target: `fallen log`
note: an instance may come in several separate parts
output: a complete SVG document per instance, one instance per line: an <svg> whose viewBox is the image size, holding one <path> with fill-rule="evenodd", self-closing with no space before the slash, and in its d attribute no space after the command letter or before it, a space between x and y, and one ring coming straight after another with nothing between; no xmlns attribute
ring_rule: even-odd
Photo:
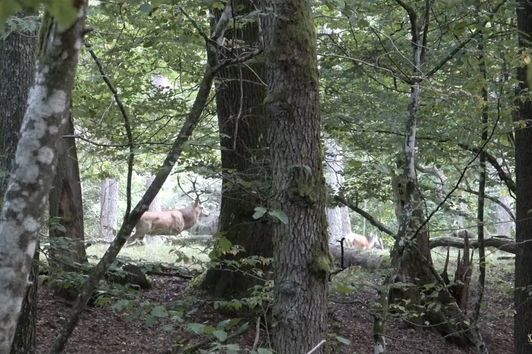
<svg viewBox="0 0 532 354"><path fill-rule="evenodd" d="M347 268L348 267L356 265L364 268L371 269L376 269L384 266L383 261L389 259L388 253L376 250L360 250L349 248L344 247L343 262L343 267ZM335 259L337 265L340 267L342 263L342 256L341 247L338 245L329 245L331 253Z"/></svg>
<svg viewBox="0 0 532 354"><path fill-rule="evenodd" d="M503 251L515 254L517 246L514 240L507 237L501 236L495 236L484 239L484 243L486 247L493 247ZM431 238L429 242L429 246L431 249L437 247L449 247L464 248L465 243L465 239L460 237L446 236L441 237ZM469 248L478 248L478 240L475 238L469 238Z"/></svg>

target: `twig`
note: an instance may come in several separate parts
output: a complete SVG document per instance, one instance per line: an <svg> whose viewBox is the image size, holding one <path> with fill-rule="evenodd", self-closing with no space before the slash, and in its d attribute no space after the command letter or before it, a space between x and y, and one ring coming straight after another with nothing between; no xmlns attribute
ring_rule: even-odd
<svg viewBox="0 0 532 354"><path fill-rule="evenodd" d="M260 336L260 329L261 317L259 316L257 317L256 328L256 333L255 338L253 344L252 350L255 351L258 345Z"/></svg>
<svg viewBox="0 0 532 354"><path fill-rule="evenodd" d="M149 275L163 276L174 277L178 277L180 278L189 280L193 278L194 277L190 275L186 275L178 272L167 272L151 271L147 271L146 274Z"/></svg>
<svg viewBox="0 0 532 354"><path fill-rule="evenodd" d="M347 200L343 195L337 195L333 198L337 201L343 204L353 211L359 214L367 220L373 225L383 232L392 236L396 234L389 229L383 224L368 213Z"/></svg>
<svg viewBox="0 0 532 354"><path fill-rule="evenodd" d="M131 201L132 179L134 159L134 153L135 149L131 125L131 121L116 89L105 72L99 59L87 41L85 41L85 45L98 68L102 78L112 93L116 103L124 119L124 125L128 142L129 153L128 158L128 169L126 189L126 208L124 218L125 221L129 216L131 209Z"/></svg>
<svg viewBox="0 0 532 354"><path fill-rule="evenodd" d="M184 348L182 352L185 353L191 353L211 343L213 339L209 337L194 345ZM251 327L247 326L241 326L237 331L227 336L225 342L242 334L246 332Z"/></svg>
<svg viewBox="0 0 532 354"><path fill-rule="evenodd" d="M311 354L318 350L322 345L326 343L326 340L324 339L318 343L315 347L310 350L307 354Z"/></svg>

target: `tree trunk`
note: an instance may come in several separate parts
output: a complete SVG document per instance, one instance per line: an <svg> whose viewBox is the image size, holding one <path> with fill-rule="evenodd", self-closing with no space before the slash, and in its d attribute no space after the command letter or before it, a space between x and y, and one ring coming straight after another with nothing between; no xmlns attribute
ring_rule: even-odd
<svg viewBox="0 0 532 354"><path fill-rule="evenodd" d="M520 96L518 110L516 116L517 122L515 136L516 181L517 185L516 198L516 240L519 245L516 252L515 275L515 305L516 313L514 319L514 336L515 354L529 353L531 345L529 339L532 331L530 327L532 320L532 303L530 295L530 287L532 283L532 219L529 214L532 207L532 152L530 143L532 139L532 101L530 97L530 91L532 84L530 63L523 62L517 71L517 77L519 81L518 93ZM532 2L525 0L520 0L517 4L517 20L519 35L519 48L524 52L532 48Z"/></svg>
<svg viewBox="0 0 532 354"><path fill-rule="evenodd" d="M84 241L84 226L82 197L80 175L75 140L70 137L59 139L57 144L58 154L57 170L49 197L49 205L51 225L49 231L51 245L50 250L50 265L52 269L66 271L78 269L73 265L87 263ZM74 127L70 114L65 127L65 135L74 136Z"/></svg>
<svg viewBox="0 0 532 354"><path fill-rule="evenodd" d="M209 270L202 286L212 295L226 297L244 295L249 288L257 283L257 278L249 275L246 270L242 271L224 266L224 260L234 260L254 255L266 257L272 257L272 224L264 219L255 220L253 216L256 207L267 205L266 193L271 183L271 171L268 159L268 140L269 121L264 112L264 99L266 95L265 74L265 65L260 59L251 62L222 69L218 74L218 82L216 86L216 98L221 150L223 176L221 205L218 232L234 245L240 246L245 250L236 255L224 254L219 257L220 266ZM226 32L225 37L231 40L238 39L232 50L238 52L259 46L259 34L258 17L251 21L247 18L248 22ZM245 0L233 1L233 16L245 15L255 10L253 3Z"/></svg>
<svg viewBox="0 0 532 354"><path fill-rule="evenodd" d="M344 165L340 148L336 142L332 139L326 139L325 143L326 145L325 174L327 184L335 195L339 193L344 181L343 177ZM329 239L329 244L335 244L344 237L351 233L351 222L349 216L349 212L347 207L343 205L339 205L331 208L327 208L327 215Z"/></svg>
<svg viewBox="0 0 532 354"><path fill-rule="evenodd" d="M0 199L5 195L9 174L12 168L21 125L26 108L29 89L33 81L35 58L36 31L17 32L13 31L4 39L0 41L0 149L1 153L0 160ZM38 252L36 252L31 268L29 280L31 284L28 288L23 301L21 312L16 329L14 340L11 349L11 354L35 353L36 300L38 267ZM17 17L24 18L26 14L19 14ZM7 28L7 33L13 29Z"/></svg>
<svg viewBox="0 0 532 354"><path fill-rule="evenodd" d="M71 4L75 5L77 17L73 25L67 28L56 23L49 14L45 14L41 34L41 41L37 58L36 79L30 90L27 109L24 118L15 156L15 163L5 196L0 219L0 249L2 253L0 257L0 315L0 353L6 353L10 350L22 302L25 295L34 254L38 243L39 221L42 215L54 177L57 152L56 143L61 136L68 118L71 95L83 30L86 1L77 1Z"/></svg>
<svg viewBox="0 0 532 354"><path fill-rule="evenodd" d="M102 181L100 195L100 212L99 231L101 239L111 242L115 237L117 233L118 207L118 201L119 183L117 179L106 178Z"/></svg>
<svg viewBox="0 0 532 354"><path fill-rule="evenodd" d="M157 194L149 206L148 211L161 211L162 209L161 203L161 199L159 194ZM145 175L145 186L147 190L152 183L155 177L155 176L151 175L147 175L146 177ZM115 188L116 191L113 191L113 195L115 203L115 210L118 199L118 188ZM116 216L115 216L115 220L116 220ZM115 182L118 183L118 181ZM116 215L116 211L115 214ZM115 222L116 225L116 221Z"/></svg>
<svg viewBox="0 0 532 354"><path fill-rule="evenodd" d="M29 283L23 302L11 350L11 354L30 354L35 353L36 330L37 316L37 295L38 285L39 263L39 252L37 248L34 256L29 277L28 279Z"/></svg>
<svg viewBox="0 0 532 354"><path fill-rule="evenodd" d="M514 210L513 203L514 205L513 198L507 195L498 198L500 203L494 203L495 215L495 233L500 234L511 235L515 230L515 223L511 221L514 215L508 211Z"/></svg>
<svg viewBox="0 0 532 354"><path fill-rule="evenodd" d="M3 197L7 188L7 184L12 167L22 121L27 105L27 99L30 87L33 81L34 75L36 32L28 33L20 33L15 31L10 33L6 38L0 41L0 155L0 197ZM12 29L6 28L7 33ZM20 18L25 15L19 15Z"/></svg>
<svg viewBox="0 0 532 354"><path fill-rule="evenodd" d="M332 261L328 248L325 188L320 140L319 86L313 17L309 1L299 0L271 0L274 15L268 18L266 51L267 58L269 91L266 99L267 111L272 123L270 133L270 149L272 168L272 194L271 209L280 209L287 217L287 222L278 221L274 222L274 292L273 315L274 327L273 346L278 354L306 353L326 338L327 278L332 266ZM322 345L313 353L325 353Z"/></svg>
<svg viewBox="0 0 532 354"><path fill-rule="evenodd" d="M397 2L407 13L410 23L413 68L410 80L410 100L405 128L406 139L402 148L402 155L398 162L403 170L402 176L392 178L396 197L396 211L399 223L399 228L392 254L392 264L398 271L387 279L387 286L391 287L391 282L399 282L409 286L395 287L390 294L390 301L398 298L410 300L413 310L418 305L423 306L423 316L417 317L418 321L427 321L449 340L464 346L474 344L485 349L480 335L473 326L469 325L467 320L443 281L433 266L429 244L429 232L425 221L424 206L417 179L416 166L418 112L420 108L421 92L421 81L427 45L426 41L429 28L429 19L431 2L427 1L422 11L423 17L419 16L415 9L403 1ZM438 290L437 300L431 300L431 296L420 296L428 284L433 284ZM375 335L376 347L380 349L384 344L382 332ZM380 322L385 316L376 318L376 326L383 329ZM439 306L434 306L434 301L437 301Z"/></svg>

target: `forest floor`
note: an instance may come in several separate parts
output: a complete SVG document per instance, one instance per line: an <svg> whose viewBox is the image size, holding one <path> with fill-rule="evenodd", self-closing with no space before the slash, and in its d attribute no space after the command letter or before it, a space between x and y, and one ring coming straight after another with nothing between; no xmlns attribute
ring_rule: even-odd
<svg viewBox="0 0 532 354"><path fill-rule="evenodd" d="M214 309L213 302L203 299L191 290L189 281L175 276L152 276L152 289L139 291L131 300L115 300L106 304L90 307L83 315L66 348L65 353L95 354L132 353L183 353L188 346L195 345L203 351L190 351L202 353L249 353L256 340L257 347L268 348L268 333L262 325L257 336L256 318L225 320L229 318ZM352 268L341 273L332 281L329 299L329 347L332 353L372 353L372 333L373 319L370 308L378 297L374 285L382 281L383 273ZM488 276L489 281L485 292L480 325L483 337L491 353L512 353L513 343L513 322L512 291L513 273L510 268L511 260L504 265L492 264ZM463 349L446 342L441 336L427 328L416 328L392 317L387 323L387 348L389 353L473 353L474 349ZM54 295L46 286L41 286L39 292L37 334L37 353L47 353L54 337L68 314L70 303ZM473 284L471 301L476 300L476 288ZM241 329L243 334L232 336L230 334ZM229 338L221 344L216 338L223 339L228 334Z"/></svg>

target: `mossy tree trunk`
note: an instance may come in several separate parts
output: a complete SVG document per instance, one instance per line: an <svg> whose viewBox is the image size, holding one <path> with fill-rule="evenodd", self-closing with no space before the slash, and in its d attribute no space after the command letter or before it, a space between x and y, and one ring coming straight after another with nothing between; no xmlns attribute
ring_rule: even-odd
<svg viewBox="0 0 532 354"><path fill-rule="evenodd" d="M268 20L266 49L269 91L266 99L267 111L271 120L270 143L272 170L272 187L273 199L269 208L281 210L287 216L287 220L277 220L274 224L274 295L273 314L274 328L273 345L278 354L306 353L326 338L327 280L332 262L329 254L327 233L325 183L323 173L323 158L320 143L320 125L319 86L314 25L310 2L302 0L273 0L268 2L274 13ZM324 347L320 346L314 353L324 353Z"/></svg>
<svg viewBox="0 0 532 354"><path fill-rule="evenodd" d="M62 137L57 143L58 155L57 170L49 197L49 208L51 221L49 232L51 245L50 252L50 265L53 269L65 271L78 269L77 264L88 263L84 243L84 226L82 196L80 174L75 141L73 137L74 133L74 128L71 115L69 114L64 133L67 137Z"/></svg>
<svg viewBox="0 0 532 354"><path fill-rule="evenodd" d="M253 215L256 207L266 206L267 202L266 192L271 184L271 170L269 162L268 141L269 121L264 110L264 99L266 95L265 72L264 62L259 57L249 62L222 69L217 75L216 94L217 112L220 135L221 156L223 175L221 205L218 230L219 235L229 240L232 244L242 247L243 251L234 256L230 254L222 254L218 258L219 265L209 270L202 285L211 295L226 297L244 295L251 286L257 284L257 277L250 276L247 269L237 269L224 265L224 260L236 260L251 256L272 257L272 224L265 219L254 220ZM238 52L260 47L258 16L248 17L251 12L257 10L251 1L237 0L232 2L234 18L244 18L243 23L228 30L225 34L226 39L233 43L229 50ZM226 53L220 52L219 56L223 57Z"/></svg>
<svg viewBox="0 0 532 354"><path fill-rule="evenodd" d="M396 211L399 223L399 229L391 256L396 273L387 280L387 285L392 287L390 294L390 301L400 298L409 300L414 310L418 304L422 306L423 315L417 318L421 321L427 321L448 339L465 346L475 344L481 353L485 348L479 333L469 322L449 292L447 286L433 267L429 243L429 232L425 221L424 202L420 194L416 170L418 117L421 104L421 83L424 76L427 42L432 2L428 1L422 6L406 3L401 0L395 0L408 16L410 28L410 40L412 51L412 72L408 81L410 85L410 102L408 106L405 128L405 141L402 147L402 155L399 159L399 165L403 173L393 181L397 200ZM384 346L382 332L375 335L377 352ZM399 282L409 285L405 287L391 286L390 282Z"/></svg>
<svg viewBox="0 0 532 354"><path fill-rule="evenodd" d="M20 129L27 104L28 93L34 77L36 37L37 33L36 29L22 32L11 28L5 28L7 35L0 43L0 160L0 198L3 198L7 188L8 177L12 167L19 135ZM26 291L11 350L11 354L22 353L35 353L36 302L38 266L38 252L36 252L32 265L29 277L30 285ZM36 19L24 13L19 13L18 17L30 23Z"/></svg>
<svg viewBox="0 0 532 354"><path fill-rule="evenodd" d="M106 178L101 182L100 199L100 207L99 230L99 237L105 241L112 242L117 233L118 211L119 182L118 179Z"/></svg>
<svg viewBox="0 0 532 354"><path fill-rule="evenodd" d="M71 3L75 11L75 22L70 26L61 26L46 12L41 28L35 75L35 80L31 86L28 97L28 104L24 117L15 155L14 165L5 196L0 219L0 297L2 301L0 305L0 353L6 353L10 351L22 303L26 293L34 254L38 244L38 232L40 228L40 221L55 174L57 154L56 143L60 139L69 114L69 99L72 89L84 27L86 1L76 1Z"/></svg>
<svg viewBox="0 0 532 354"><path fill-rule="evenodd" d="M532 208L532 125L532 100L530 95L532 86L532 71L531 64L523 60L517 72L519 83L518 92L520 96L516 117L517 122L515 135L516 175L517 188L516 195L516 240L519 245L516 249L515 278L515 303L514 342L515 354L529 353L532 347L529 340L532 329L532 297L530 296L532 283L532 220L530 212ZM532 46L532 2L525 0L519 0L517 4L517 22L519 33L519 47L523 53L528 50L529 57Z"/></svg>

